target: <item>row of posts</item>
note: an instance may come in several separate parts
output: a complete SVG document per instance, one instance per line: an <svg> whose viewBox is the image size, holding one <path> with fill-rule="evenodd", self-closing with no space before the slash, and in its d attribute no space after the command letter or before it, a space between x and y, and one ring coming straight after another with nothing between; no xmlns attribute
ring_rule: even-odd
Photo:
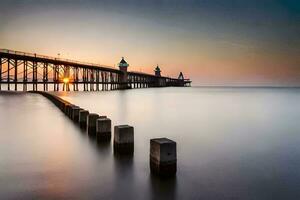
<svg viewBox="0 0 300 200"><path fill-rule="evenodd" d="M47 98L52 102L75 123L79 125L81 129L87 130L88 134L92 137L96 137L98 141L107 142L111 140L112 126L111 120L105 116L100 116L94 113L90 113L89 111L79 107L54 95L44 92L32 92L40 94ZM176 142L166 138L156 138L150 140L150 166L151 172L160 176L172 176L176 174L177 168L177 161ZM127 125L118 125L114 127L114 134L113 145L114 153L118 155L133 155L134 151L134 127Z"/></svg>

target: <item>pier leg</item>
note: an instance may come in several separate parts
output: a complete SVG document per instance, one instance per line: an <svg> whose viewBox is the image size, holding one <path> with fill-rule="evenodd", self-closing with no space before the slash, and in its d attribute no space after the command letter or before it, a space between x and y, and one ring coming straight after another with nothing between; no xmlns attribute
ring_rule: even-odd
<svg viewBox="0 0 300 200"><path fill-rule="evenodd" d="M124 125L114 126L114 153L119 154L133 154L134 150L134 129L132 126Z"/></svg>
<svg viewBox="0 0 300 200"><path fill-rule="evenodd" d="M33 80L32 78L33 84L32 82L33 91L36 91L36 87L35 86L37 85L35 85L37 77L36 76L36 64L37 64L34 60L33 62L33 69L32 67L33 71L32 74Z"/></svg>
<svg viewBox="0 0 300 200"><path fill-rule="evenodd" d="M177 168L177 157L176 146L176 142L166 138L158 138L154 139L150 139L150 168L152 173L157 174L160 176L172 176L176 174Z"/></svg>
<svg viewBox="0 0 300 200"><path fill-rule="evenodd" d="M17 73L18 75L17 71L18 72L17 68L18 70L18 62L16 59L14 62L14 79L15 87L15 91L17 91L17 80L18 82L17 78Z"/></svg>
<svg viewBox="0 0 300 200"><path fill-rule="evenodd" d="M27 80L27 74L28 76L27 72L28 66L27 65L27 61L24 61L23 70L23 91L27 91L27 82L26 84Z"/></svg>
<svg viewBox="0 0 300 200"><path fill-rule="evenodd" d="M8 90L9 92L10 88L10 59L8 59L7 64L8 62L7 66L8 64L7 75L7 82L8 86L7 84Z"/></svg>
<svg viewBox="0 0 300 200"><path fill-rule="evenodd" d="M1 86L2 80L2 59L0 56L0 92L2 89L2 84Z"/></svg>

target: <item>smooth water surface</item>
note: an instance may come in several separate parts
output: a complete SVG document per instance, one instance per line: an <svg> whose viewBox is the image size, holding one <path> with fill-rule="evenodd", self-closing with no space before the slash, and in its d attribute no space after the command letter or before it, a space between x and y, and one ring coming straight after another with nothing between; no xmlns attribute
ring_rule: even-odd
<svg viewBox="0 0 300 200"><path fill-rule="evenodd" d="M141 89L118 91L56 93L65 99L88 110L112 118L113 125L128 124L135 127L135 151L133 157L122 158L114 157L111 143L101 144L90 138L49 101L43 97L35 94L0 94L0 199L7 199L205 199L300 199L300 89L258 88L158 88L156 89ZM149 168L149 140L156 137L167 137L177 142L178 164L178 172L176 178L163 180L151 175Z"/></svg>

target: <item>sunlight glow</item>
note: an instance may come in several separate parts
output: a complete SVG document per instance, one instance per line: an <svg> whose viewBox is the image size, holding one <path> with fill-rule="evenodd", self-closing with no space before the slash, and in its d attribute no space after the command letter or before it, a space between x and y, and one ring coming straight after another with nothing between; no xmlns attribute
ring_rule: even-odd
<svg viewBox="0 0 300 200"><path fill-rule="evenodd" d="M69 77L68 79L67 77L63 79L63 81L65 84L69 83Z"/></svg>

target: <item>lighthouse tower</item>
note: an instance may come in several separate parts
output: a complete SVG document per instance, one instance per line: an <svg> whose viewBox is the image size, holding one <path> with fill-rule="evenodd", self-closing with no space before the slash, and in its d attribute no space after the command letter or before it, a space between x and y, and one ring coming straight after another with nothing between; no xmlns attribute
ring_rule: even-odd
<svg viewBox="0 0 300 200"><path fill-rule="evenodd" d="M182 80L183 82L184 78L183 73L181 71L178 77L178 80Z"/></svg>
<svg viewBox="0 0 300 200"><path fill-rule="evenodd" d="M154 71L155 72L155 76L160 77L161 77L161 71L159 67L160 66L157 66Z"/></svg>
<svg viewBox="0 0 300 200"><path fill-rule="evenodd" d="M122 72L127 73L127 69L129 65L124 59L124 57L122 57L122 59L119 64L119 68Z"/></svg>
<svg viewBox="0 0 300 200"><path fill-rule="evenodd" d="M121 78L122 86L120 86L124 89L127 89L128 87L128 80L127 69L129 65L125 60L123 56L119 64L119 68L122 73Z"/></svg>

